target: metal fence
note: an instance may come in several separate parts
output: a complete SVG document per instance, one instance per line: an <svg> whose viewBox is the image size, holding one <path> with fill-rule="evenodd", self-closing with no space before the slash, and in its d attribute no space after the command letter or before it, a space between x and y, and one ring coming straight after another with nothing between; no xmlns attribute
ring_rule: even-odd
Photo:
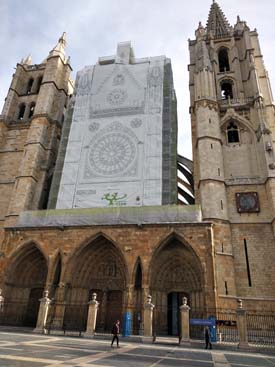
<svg viewBox="0 0 275 367"><path fill-rule="evenodd" d="M253 345L260 346L271 346L275 347L275 312L264 312L260 313L256 311L248 311L246 314L247 323L248 337L248 342Z"/></svg>
<svg viewBox="0 0 275 367"><path fill-rule="evenodd" d="M99 305L95 333L111 335L112 325L118 319L121 325L120 332L124 335L143 335L143 329L144 309L142 304L134 305L114 303L107 304L105 308ZM216 337L217 343L231 343L236 344L240 342L238 327L238 316L236 310L213 309L200 309L190 308L190 319L204 319L215 318L216 322ZM248 310L244 316L246 320L248 343L253 346L262 347L275 347L275 313L266 311L252 311ZM155 337L170 336L180 337L181 321L179 308L172 307L168 305L164 306L160 306L156 305L153 312L152 330ZM38 314L38 311L31 314L28 302L18 301L6 301L4 305L0 310L0 325L32 327L35 328ZM70 303L66 302L64 305L64 314L63 323L61 327L64 333L73 332L78 335L86 331L89 307L88 303ZM50 334L54 329L54 322L56 310L56 304L52 302L49 309L48 317L46 328ZM204 326L200 325L190 325L190 338L203 340L204 336Z"/></svg>
<svg viewBox="0 0 275 367"><path fill-rule="evenodd" d="M235 343L239 341L239 335L237 325L236 310L212 309L190 309L190 319L205 319L216 318L216 339L218 343ZM193 339L204 339L204 326L200 325L190 325L190 337Z"/></svg>

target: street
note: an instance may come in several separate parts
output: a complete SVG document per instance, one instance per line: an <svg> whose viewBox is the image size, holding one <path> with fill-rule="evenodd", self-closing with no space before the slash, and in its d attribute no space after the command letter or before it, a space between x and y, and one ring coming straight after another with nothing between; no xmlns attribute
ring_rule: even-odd
<svg viewBox="0 0 275 367"><path fill-rule="evenodd" d="M111 348L109 340L103 340L58 336L38 335L26 333L4 332L0 332L0 366L3 367L62 367L66 366L75 367L90 367L94 366L109 367L115 366L120 367L152 367L159 366L174 367L178 366L203 367L248 367L253 366L266 367L275 366L275 354L268 355L256 353L217 349L209 350L203 349L203 344L201 344L201 348L189 346L181 346L169 344L146 344L124 342L121 337L121 348Z"/></svg>

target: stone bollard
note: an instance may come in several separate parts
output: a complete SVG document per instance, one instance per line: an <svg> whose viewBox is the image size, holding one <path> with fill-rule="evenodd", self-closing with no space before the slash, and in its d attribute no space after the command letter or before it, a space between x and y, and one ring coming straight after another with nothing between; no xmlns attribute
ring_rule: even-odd
<svg viewBox="0 0 275 367"><path fill-rule="evenodd" d="M60 332L63 328L63 325L65 309L65 300L64 302L65 296L65 284L62 282L60 282L58 287L55 292L54 311L54 316L52 321L51 328L52 329L56 331L59 330Z"/></svg>
<svg viewBox="0 0 275 367"><path fill-rule="evenodd" d="M153 340L152 326L153 322L153 310L155 306L152 303L152 297L149 295L148 294L146 303L144 306L144 316L143 329L144 327L143 334L144 334L142 340L145 342L152 342Z"/></svg>
<svg viewBox="0 0 275 367"><path fill-rule="evenodd" d="M4 310L4 297L2 295L2 290L0 287L0 312L2 313Z"/></svg>
<svg viewBox="0 0 275 367"><path fill-rule="evenodd" d="M36 327L34 330L35 333L46 333L46 327L48 314L51 301L49 297L48 299L49 291L47 290L45 291L44 292L44 297L40 299L39 298L40 304L39 310Z"/></svg>
<svg viewBox="0 0 275 367"><path fill-rule="evenodd" d="M84 335L88 337L93 337L95 333L96 322L97 318L97 313L99 305L99 302L96 300L97 294L95 293L92 294L92 300L87 304L89 304L88 315L86 331Z"/></svg>
<svg viewBox="0 0 275 367"><path fill-rule="evenodd" d="M190 343L190 337L189 320L189 316L190 308L187 304L187 299L188 298L184 297L182 299L183 304L180 307L181 320L180 325L180 333L179 342L182 343Z"/></svg>
<svg viewBox="0 0 275 367"><path fill-rule="evenodd" d="M238 348L248 348L248 335L247 328L246 311L247 310L243 309L242 300L240 299L237 300L238 304L238 307L236 312L237 314L237 326L239 334L239 343Z"/></svg>

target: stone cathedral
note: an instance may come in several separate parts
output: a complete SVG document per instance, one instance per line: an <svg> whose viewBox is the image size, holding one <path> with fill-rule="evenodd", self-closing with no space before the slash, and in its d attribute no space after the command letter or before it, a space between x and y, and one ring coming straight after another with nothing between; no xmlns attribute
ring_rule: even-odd
<svg viewBox="0 0 275 367"><path fill-rule="evenodd" d="M71 79L70 59L65 56L66 36L62 35L57 44L40 64L33 64L30 56L17 63L0 120L0 284L5 303L0 322L10 325L36 327L40 300L47 289L52 300L50 319L52 329L85 330L89 300L95 291L99 305L96 330L109 332L114 319L122 319L124 312L131 312L132 334L139 334L142 327L144 304L149 293L155 306L154 317L158 334L178 335L178 310L183 296L187 297L192 312L199 311L207 317L219 310L236 309L236 299L241 298L247 310L275 310L275 114L274 105L267 72L264 66L257 33L238 17L235 25L231 26L215 0L211 6L206 26L199 23L194 40L189 40L190 62L189 66L190 108L192 131L193 162L177 154L177 102L173 84L171 60L163 56L136 58L129 42L119 43L114 56L100 57L95 65L85 67L77 73L75 84Z"/></svg>

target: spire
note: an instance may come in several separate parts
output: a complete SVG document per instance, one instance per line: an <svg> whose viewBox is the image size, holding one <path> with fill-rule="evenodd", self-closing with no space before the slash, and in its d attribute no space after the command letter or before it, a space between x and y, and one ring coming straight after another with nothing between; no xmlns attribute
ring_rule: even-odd
<svg viewBox="0 0 275 367"><path fill-rule="evenodd" d="M66 32L63 32L62 36L60 37L58 42L56 46L51 50L48 57L56 56L60 56L63 60L65 59L65 55L66 39Z"/></svg>
<svg viewBox="0 0 275 367"><path fill-rule="evenodd" d="M229 23L227 19L219 6L215 0L213 0L213 2L211 6L207 23L207 35L211 32L213 36L218 38L229 35L230 33L231 28Z"/></svg>
<svg viewBox="0 0 275 367"><path fill-rule="evenodd" d="M25 58L27 59L22 59L21 62L23 65L31 65L32 63L32 58L30 54Z"/></svg>

